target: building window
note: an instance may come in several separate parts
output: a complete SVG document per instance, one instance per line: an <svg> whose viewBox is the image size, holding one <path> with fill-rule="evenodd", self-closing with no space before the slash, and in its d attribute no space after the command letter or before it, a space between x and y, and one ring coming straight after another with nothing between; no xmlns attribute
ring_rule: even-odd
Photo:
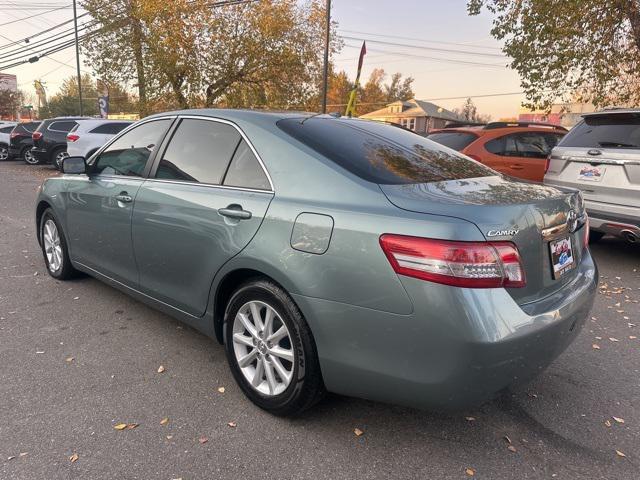
<svg viewBox="0 0 640 480"><path fill-rule="evenodd" d="M414 118L404 118L400 120L400 124L401 126L410 130L415 131L416 123L416 119Z"/></svg>

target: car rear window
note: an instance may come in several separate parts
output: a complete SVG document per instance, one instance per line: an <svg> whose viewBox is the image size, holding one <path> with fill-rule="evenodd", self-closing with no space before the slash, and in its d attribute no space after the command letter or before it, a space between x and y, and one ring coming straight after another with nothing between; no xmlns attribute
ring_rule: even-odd
<svg viewBox="0 0 640 480"><path fill-rule="evenodd" d="M354 120L326 118L308 118L307 120L291 118L280 120L277 124L280 129L320 154L363 179L377 184L401 184L424 183L458 179L473 178L495 175L494 171L466 157L446 151L436 143L416 134L397 127L374 122Z"/></svg>
<svg viewBox="0 0 640 480"><path fill-rule="evenodd" d="M453 149L460 152L478 138L476 135L464 132L437 132L439 133L434 133L427 136L428 139Z"/></svg>
<svg viewBox="0 0 640 480"><path fill-rule="evenodd" d="M570 131L558 145L562 147L607 148L640 148L640 112L634 113L616 113L588 116Z"/></svg>

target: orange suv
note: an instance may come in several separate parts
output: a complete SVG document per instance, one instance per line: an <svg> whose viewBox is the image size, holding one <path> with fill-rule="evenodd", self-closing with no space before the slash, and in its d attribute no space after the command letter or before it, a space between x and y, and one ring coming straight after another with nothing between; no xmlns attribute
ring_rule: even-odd
<svg viewBox="0 0 640 480"><path fill-rule="evenodd" d="M548 167L549 162L548 158L550 153L567 131L564 127L550 124L518 122L492 122L485 125L453 123L442 129L432 131L428 134L427 138L464 154L504 174L523 179L541 182Z"/></svg>

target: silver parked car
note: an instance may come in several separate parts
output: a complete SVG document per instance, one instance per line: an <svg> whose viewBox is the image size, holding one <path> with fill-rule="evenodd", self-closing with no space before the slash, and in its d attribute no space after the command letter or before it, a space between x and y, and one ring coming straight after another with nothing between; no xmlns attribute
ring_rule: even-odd
<svg viewBox="0 0 640 480"><path fill-rule="evenodd" d="M230 368L241 389L255 404L278 415L296 414L317 402L325 391L421 407L458 408L483 402L508 386L538 374L577 336L593 304L598 272L586 244L586 216L579 191L516 181L448 148L406 130L375 122L302 114L223 110L190 110L151 116L123 131L88 160L70 156L63 161L64 176L47 179L39 192L35 212L39 239L50 275L65 280L79 269L183 321L224 343Z"/></svg>
<svg viewBox="0 0 640 480"><path fill-rule="evenodd" d="M576 188L582 190L589 216L591 231L591 241L597 241L607 233L622 237L631 242L640 243L640 109L618 109L586 114L581 122L572 129L552 151L548 170L544 178L544 184Z"/></svg>

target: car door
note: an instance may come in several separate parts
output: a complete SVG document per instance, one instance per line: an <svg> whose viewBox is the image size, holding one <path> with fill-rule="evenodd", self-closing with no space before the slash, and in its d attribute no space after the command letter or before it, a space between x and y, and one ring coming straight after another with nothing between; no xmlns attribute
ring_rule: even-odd
<svg viewBox="0 0 640 480"><path fill-rule="evenodd" d="M71 256L76 261L129 286L136 287L138 282L138 274L134 259L131 238L131 220L133 208L133 202L146 174L150 168L153 155L170 125L174 119L158 119L140 124L122 135L91 160L87 176L70 176L67 191L67 230L69 234Z"/></svg>
<svg viewBox="0 0 640 480"><path fill-rule="evenodd" d="M542 182L545 172L547 159L553 147L557 142L557 135L545 132L522 132L513 135L516 147L516 154L510 159L509 166L511 171L511 175L529 180Z"/></svg>
<svg viewBox="0 0 640 480"><path fill-rule="evenodd" d="M140 274L140 288L142 292L192 315L199 316L205 312L213 277L223 264L242 250L256 233L263 219L273 195L271 182L256 152L237 127L225 121L202 117L184 117L174 129L162 153L157 156L151 174L141 187L135 201L132 225L132 236L136 261Z"/></svg>

